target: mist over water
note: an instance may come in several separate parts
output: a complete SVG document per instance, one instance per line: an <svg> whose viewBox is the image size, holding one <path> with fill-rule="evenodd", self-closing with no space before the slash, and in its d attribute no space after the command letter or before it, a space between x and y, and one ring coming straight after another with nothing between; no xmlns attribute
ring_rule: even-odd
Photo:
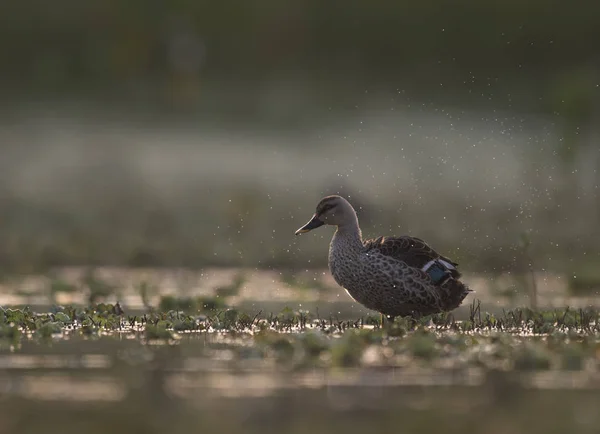
<svg viewBox="0 0 600 434"><path fill-rule="evenodd" d="M263 125L235 125L228 129L203 120L174 122L131 119L55 110L52 115L32 111L2 127L0 140L5 144L2 179L4 196L28 210L25 222L14 209L3 230L25 237L74 237L96 246L102 237L92 236L104 226L113 230L114 254L101 254L101 261L126 262L127 250L144 249L163 239L178 259L189 256L186 262L229 262L260 266L270 262L303 262L314 255L312 264L322 265L326 257L323 248L330 234L323 230L317 242L301 243L291 237L296 227L309 217L321 196L338 193L348 196L358 209L365 236L409 234L426 238L440 250L450 251L474 267L515 267L520 233L529 232L536 239L540 266L551 264L553 246L579 242L579 256L597 235L598 206L594 160L598 161L598 150L587 151L590 158L579 158L567 177L556 152L561 139L560 130L551 117L491 111L473 111L430 105L396 107L386 110L365 110L313 127L301 122L297 128L267 128ZM159 263L165 245L150 248ZM75 222L78 229L65 229L60 220ZM57 227L63 227L64 233L57 235Z"/></svg>

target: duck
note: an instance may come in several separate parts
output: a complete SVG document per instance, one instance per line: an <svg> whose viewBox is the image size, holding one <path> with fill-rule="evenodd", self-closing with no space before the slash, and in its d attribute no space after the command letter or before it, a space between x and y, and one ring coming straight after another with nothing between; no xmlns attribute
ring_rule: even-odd
<svg viewBox="0 0 600 434"><path fill-rule="evenodd" d="M338 195L330 195L321 199L312 218L295 232L295 235L303 234L325 225L336 226L329 248L328 264L331 274L338 285L345 289L352 299L367 308L378 312L392 321L397 317L410 317L415 319L434 314L451 311L457 308L471 291L460 279L461 275L457 263L438 253L422 239L406 235L402 236L383 236L373 239L363 240L356 211L346 199Z"/></svg>

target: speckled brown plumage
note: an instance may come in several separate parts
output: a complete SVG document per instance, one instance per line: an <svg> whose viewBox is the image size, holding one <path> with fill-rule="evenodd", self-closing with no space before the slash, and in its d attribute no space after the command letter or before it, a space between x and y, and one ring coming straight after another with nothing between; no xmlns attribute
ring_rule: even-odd
<svg viewBox="0 0 600 434"><path fill-rule="evenodd" d="M384 237L363 241L355 211L347 200L339 196L328 196L319 202L316 212L311 221L297 231L297 234L311 230L324 224L335 225L337 229L331 241L329 252L329 268L336 282L346 290L352 298L366 307L390 316L418 316L453 310L460 305L470 290L459 280L461 275L456 268L458 264L439 254L421 239L407 236L395 237ZM422 269L432 261L436 263L441 277Z"/></svg>

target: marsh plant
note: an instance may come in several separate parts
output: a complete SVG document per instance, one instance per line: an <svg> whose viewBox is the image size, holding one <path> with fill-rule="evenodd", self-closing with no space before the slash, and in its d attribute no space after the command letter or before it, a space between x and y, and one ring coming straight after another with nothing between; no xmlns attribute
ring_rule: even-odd
<svg viewBox="0 0 600 434"><path fill-rule="evenodd" d="M334 317L322 318L318 314L287 308L278 313L244 312L230 308L206 309L204 300L165 300L162 304L173 309L147 312L141 315L128 315L119 304L98 303L87 307L55 306L48 312L34 312L30 309L0 308L0 351L10 348L18 352L23 343L42 345L75 339L122 339L126 337L144 344L182 345L190 351L201 343L199 350L210 359L213 350L228 350L237 364L251 359L274 364L284 369L340 368L386 366L405 367L410 365L443 369L457 369L471 366L498 370L535 371L556 369L569 371L600 370L600 312L593 309L571 309L540 311L524 308L507 311L497 317L482 310L480 303L472 303L469 320L456 322L451 314L441 314L418 319L400 318L382 325L375 316L342 321ZM196 310L185 310L192 303Z"/></svg>

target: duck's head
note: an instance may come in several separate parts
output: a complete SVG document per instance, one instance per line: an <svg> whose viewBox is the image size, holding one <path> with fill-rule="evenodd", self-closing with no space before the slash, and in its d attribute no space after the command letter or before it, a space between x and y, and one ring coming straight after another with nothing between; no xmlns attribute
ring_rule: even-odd
<svg viewBox="0 0 600 434"><path fill-rule="evenodd" d="M298 229L295 233L296 235L308 232L323 225L329 225L342 226L355 223L357 219L355 210L347 200L337 195L324 197L318 204L315 213L308 223Z"/></svg>

